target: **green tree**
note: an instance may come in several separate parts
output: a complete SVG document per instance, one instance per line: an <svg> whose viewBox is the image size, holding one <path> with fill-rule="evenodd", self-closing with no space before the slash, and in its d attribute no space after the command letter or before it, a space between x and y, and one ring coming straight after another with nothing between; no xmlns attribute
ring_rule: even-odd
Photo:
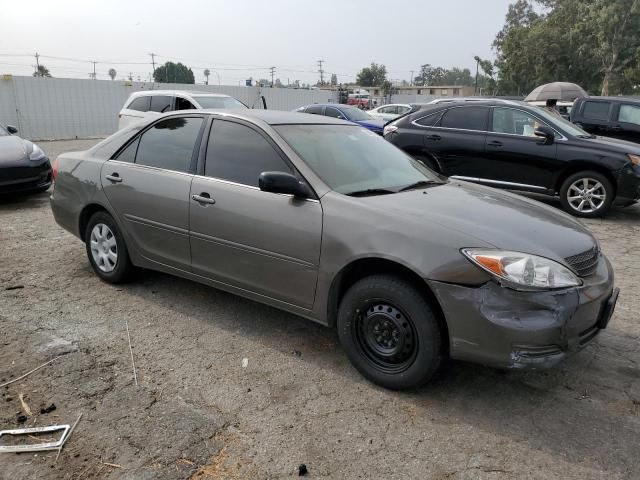
<svg viewBox="0 0 640 480"><path fill-rule="evenodd" d="M338 83L337 74L333 73L331 76L330 84L333 86L337 86Z"/></svg>
<svg viewBox="0 0 640 480"><path fill-rule="evenodd" d="M46 77L51 78L52 76L49 71L47 67L43 65L39 65L36 70L33 74L34 77Z"/></svg>
<svg viewBox="0 0 640 480"><path fill-rule="evenodd" d="M153 75L155 82L162 83L170 83L195 84L195 78L192 70L181 63L166 62L163 66L156 68Z"/></svg>
<svg viewBox="0 0 640 480"><path fill-rule="evenodd" d="M371 63L370 67L363 68L357 76L357 84L365 87L382 86L386 79L386 75L387 73L385 65L379 65L375 63Z"/></svg>

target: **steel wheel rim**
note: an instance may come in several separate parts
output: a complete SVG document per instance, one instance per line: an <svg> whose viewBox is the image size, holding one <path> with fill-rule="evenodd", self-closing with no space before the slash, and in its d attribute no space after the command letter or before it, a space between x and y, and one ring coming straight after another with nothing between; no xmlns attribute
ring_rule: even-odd
<svg viewBox="0 0 640 480"><path fill-rule="evenodd" d="M593 178L587 177L576 180L570 185L566 195L569 205L575 210L581 213L591 213L601 209L607 198L604 185L599 181Z"/></svg>
<svg viewBox="0 0 640 480"><path fill-rule="evenodd" d="M112 230L106 225L102 223L98 223L92 229L90 237L90 247L93 260L99 270L105 273L110 273L116 268L118 259L117 242Z"/></svg>
<svg viewBox="0 0 640 480"><path fill-rule="evenodd" d="M418 339L414 323L403 311L385 300L373 300L368 302L356 312L356 316L352 332L361 353L371 365L381 372L396 374L406 370L414 363L418 350Z"/></svg>

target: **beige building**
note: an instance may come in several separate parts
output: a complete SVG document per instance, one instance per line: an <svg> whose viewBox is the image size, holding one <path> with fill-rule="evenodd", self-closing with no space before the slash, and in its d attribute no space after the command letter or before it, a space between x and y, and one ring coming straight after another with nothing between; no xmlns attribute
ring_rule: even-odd
<svg viewBox="0 0 640 480"><path fill-rule="evenodd" d="M475 95L475 88L471 86L452 85L454 86L395 86L399 94L418 95L427 95L447 97L466 97Z"/></svg>

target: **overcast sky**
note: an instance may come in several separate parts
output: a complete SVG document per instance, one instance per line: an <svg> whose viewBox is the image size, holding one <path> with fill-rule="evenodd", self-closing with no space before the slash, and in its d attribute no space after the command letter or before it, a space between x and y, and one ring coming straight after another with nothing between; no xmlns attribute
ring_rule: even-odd
<svg viewBox="0 0 640 480"><path fill-rule="evenodd" d="M323 59L326 72L335 72L340 82L354 81L357 71L372 62L386 64L390 79L410 79L411 72L426 62L435 66L475 68L474 55L492 59L491 42L502 26L510 0L416 0L410 1L364 0L103 0L3 0L0 17L0 74L31 75L36 51L43 56L39 61L49 68L53 76L86 78L94 66L88 61L96 60L97 79L106 79L109 68L115 68L120 79L133 72L134 78L146 79L152 70L150 52L157 53L157 62L180 61L192 67L198 83L203 83L203 68L212 69L211 83L231 84L249 77L268 78L268 67L276 66L276 76L284 83L298 79L308 83L317 81L318 60ZM81 59L85 63L62 59Z"/></svg>

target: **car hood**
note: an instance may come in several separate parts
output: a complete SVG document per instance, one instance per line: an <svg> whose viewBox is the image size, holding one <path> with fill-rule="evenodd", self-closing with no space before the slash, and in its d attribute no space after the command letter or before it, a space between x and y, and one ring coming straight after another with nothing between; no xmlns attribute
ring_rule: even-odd
<svg viewBox="0 0 640 480"><path fill-rule="evenodd" d="M426 225L435 224L479 241L474 245L451 245L455 248L493 246L501 249L529 253L560 261L567 257L592 249L597 243L591 233L576 219L552 207L518 195L464 182L451 181L445 184L400 193L360 198L379 211L384 211L394 218L401 218Z"/></svg>
<svg viewBox="0 0 640 480"><path fill-rule="evenodd" d="M601 147L612 149L625 154L631 154L640 155L640 144L629 141L608 137L597 136L593 138L578 139L584 142L586 142L596 148Z"/></svg>
<svg viewBox="0 0 640 480"><path fill-rule="evenodd" d="M0 136L0 166L6 166L15 164L15 163L23 160L27 157L27 153L32 150L31 142L26 141L19 137L11 135L12 136Z"/></svg>

